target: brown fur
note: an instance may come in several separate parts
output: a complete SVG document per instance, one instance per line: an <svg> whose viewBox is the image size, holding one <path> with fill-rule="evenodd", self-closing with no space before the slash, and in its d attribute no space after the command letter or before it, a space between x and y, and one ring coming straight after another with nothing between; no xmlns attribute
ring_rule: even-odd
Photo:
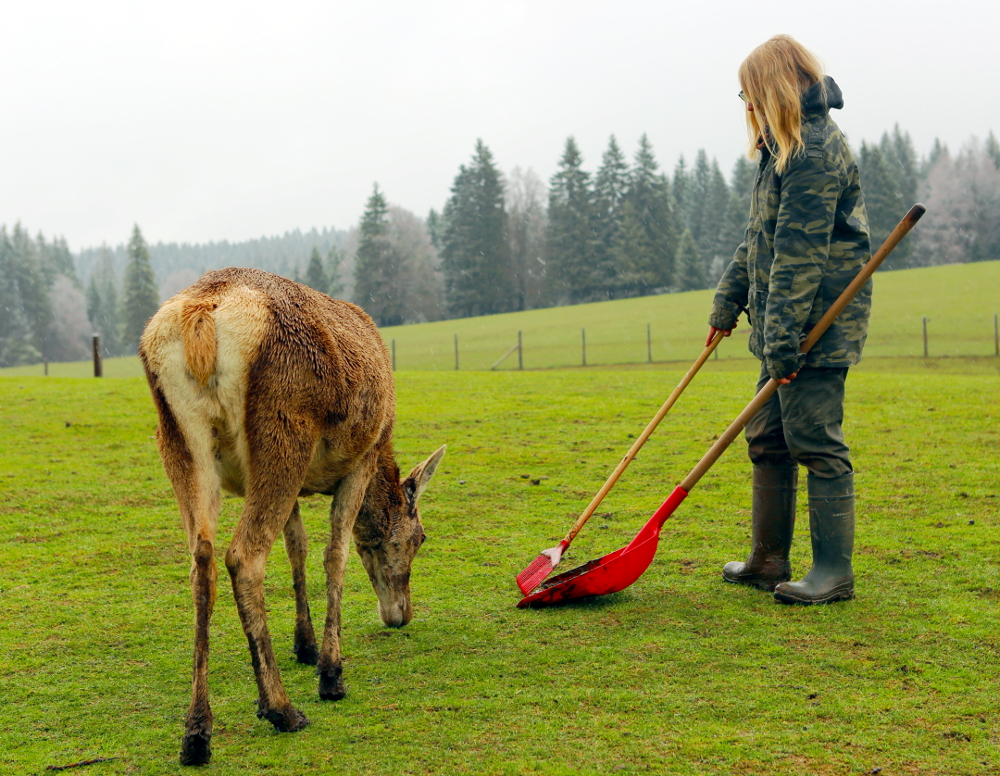
<svg viewBox="0 0 1000 776"><path fill-rule="evenodd" d="M244 507L225 557L258 684L258 715L284 731L300 730L308 720L291 704L281 682L267 626L262 584L267 555L278 534L283 534L292 570L296 604L294 651L300 663L318 664L322 699L344 697L340 648L340 603L351 534L379 599L379 612L386 625L403 626L413 617L408 585L412 560L424 538L416 503L444 453L443 447L401 481L391 443L395 409L393 381L388 355L373 321L359 308L266 272L234 268L209 273L164 304L146 327L139 350L160 420L157 436L161 457L178 501L191 552L191 587L196 610L193 691L180 760L189 765L209 760L212 718L207 691L208 635L216 587L214 543L222 487L245 497ZM330 541L326 549L327 609L321 650L317 646L306 597L305 564L307 541L296 499L316 492L332 495Z"/></svg>

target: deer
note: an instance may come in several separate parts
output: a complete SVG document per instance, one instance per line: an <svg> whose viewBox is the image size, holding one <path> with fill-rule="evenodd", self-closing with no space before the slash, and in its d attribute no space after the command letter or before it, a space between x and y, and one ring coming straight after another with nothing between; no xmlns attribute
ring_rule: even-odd
<svg viewBox="0 0 1000 776"><path fill-rule="evenodd" d="M213 718L208 697L209 625L216 599L216 533L223 489L245 499L225 559L239 616L247 640L258 689L258 715L283 733L301 730L309 721L293 706L282 683L268 629L263 590L266 560L278 534L282 534L292 573L296 612L292 650L298 663L317 666L320 699L337 700L345 696L341 649L341 599L351 537L376 594L380 618L387 627L404 627L413 617L409 582L413 560L425 538L417 504L445 453L444 445L401 479L392 444L395 415L394 380L389 356L375 323L361 308L276 275L255 269L229 268L210 272L163 304L146 326L138 350L158 415L157 446L180 511L190 554L190 583L195 611L192 695L179 759L183 765L203 765L210 761ZM319 648L310 615L305 574L307 539L297 499L314 494L331 495L330 538L323 555L327 586L327 612Z"/></svg>

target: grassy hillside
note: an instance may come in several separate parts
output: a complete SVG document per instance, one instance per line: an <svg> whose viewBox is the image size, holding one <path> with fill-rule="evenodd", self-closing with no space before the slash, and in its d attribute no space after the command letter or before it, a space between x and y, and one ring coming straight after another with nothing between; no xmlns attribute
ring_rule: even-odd
<svg viewBox="0 0 1000 776"><path fill-rule="evenodd" d="M518 329L523 332L524 368L529 369L581 365L581 329L586 327L587 365L647 362L646 325L650 324L654 362L693 360L702 348L713 291L699 291L382 329L387 343L395 340L398 370L454 370L454 335L458 333L461 370L486 370L516 342ZM993 314L1000 311L1000 261L879 273L876 277L870 337L865 350L866 357L919 357L923 354L921 317L929 316L930 356L990 356L994 354ZM720 359L752 359L746 348L747 325L744 318L736 333L719 348ZM108 359L104 373L109 377L142 375L137 359ZM50 365L50 375L83 377L91 373L90 362ZM41 375L41 365L0 370L0 375ZM500 369L517 368L516 353L506 360Z"/></svg>
<svg viewBox="0 0 1000 776"><path fill-rule="evenodd" d="M749 541L749 467L741 444L723 457L665 526L656 560L639 581L621 594L550 610L518 611L514 575L569 527L681 372L578 371L399 375L397 452L406 471L445 441L449 452L420 504L428 539L413 568L414 621L400 631L380 626L374 594L357 557L351 554L344 595L345 700L319 702L314 669L296 664L291 652L294 615L289 566L279 540L268 562L266 592L274 649L291 698L312 720L300 734L279 734L255 716L256 687L222 558L242 501L226 498L220 519L219 592L211 634L210 695L215 715L213 774L259 774L678 774L696 776L759 774L996 774L1000 765L998 573L1000 398L996 378L857 374L849 384L846 429L858 469L857 600L828 607L782 607L760 592L723 584L721 565L744 557ZM78 772L89 774L182 774L177 757L190 690L192 609L188 557L176 505L151 439L156 416L142 380L0 380L0 623L0 773L30 774L92 758L115 758ZM715 372L699 377L574 544L566 567L623 546L750 396L753 374ZM306 582L318 624L324 614L323 547L330 499L311 496L301 506L311 543ZM810 543L803 491L792 558L796 575L808 569Z"/></svg>

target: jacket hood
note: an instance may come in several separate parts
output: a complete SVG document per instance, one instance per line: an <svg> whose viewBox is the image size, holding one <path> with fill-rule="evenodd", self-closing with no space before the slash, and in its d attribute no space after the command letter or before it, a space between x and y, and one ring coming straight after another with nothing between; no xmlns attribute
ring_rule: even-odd
<svg viewBox="0 0 1000 776"><path fill-rule="evenodd" d="M844 104L842 91L831 76L824 76L823 82L814 84L803 93L801 106L804 114L813 113L825 113L832 109L842 109ZM823 89L825 85L825 96Z"/></svg>

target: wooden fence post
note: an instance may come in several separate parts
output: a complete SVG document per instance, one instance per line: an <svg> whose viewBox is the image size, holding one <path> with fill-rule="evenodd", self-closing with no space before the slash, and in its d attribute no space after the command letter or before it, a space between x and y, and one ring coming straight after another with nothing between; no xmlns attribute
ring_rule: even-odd
<svg viewBox="0 0 1000 776"><path fill-rule="evenodd" d="M994 333L995 355L1000 357L1000 325L998 325L998 315L996 312L994 315Z"/></svg>
<svg viewBox="0 0 1000 776"><path fill-rule="evenodd" d="M392 367L392 371L395 372L396 370L396 340L393 338L391 341L391 351Z"/></svg>
<svg viewBox="0 0 1000 776"><path fill-rule="evenodd" d="M100 352L100 335L94 334L92 338L93 359L94 377L98 378L103 376L102 363Z"/></svg>
<svg viewBox="0 0 1000 776"><path fill-rule="evenodd" d="M45 359L44 362L44 376L48 377L49 373L49 363L47 359Z"/></svg>
<svg viewBox="0 0 1000 776"><path fill-rule="evenodd" d="M652 364L651 343L651 324L647 322L647 362Z"/></svg>
<svg viewBox="0 0 1000 776"><path fill-rule="evenodd" d="M459 355L458 336L456 332L454 335L454 345L455 367L455 371L459 371Z"/></svg>
<svg viewBox="0 0 1000 776"><path fill-rule="evenodd" d="M582 366L587 366L586 355L586 339L585 328L581 328L581 336L582 358Z"/></svg>
<svg viewBox="0 0 1000 776"><path fill-rule="evenodd" d="M923 334L923 354L924 358L928 358L928 339L927 324L928 320L927 316L922 316Z"/></svg>
<svg viewBox="0 0 1000 776"><path fill-rule="evenodd" d="M522 332L520 329L518 332L518 369L523 371L523 360L522 337Z"/></svg>

